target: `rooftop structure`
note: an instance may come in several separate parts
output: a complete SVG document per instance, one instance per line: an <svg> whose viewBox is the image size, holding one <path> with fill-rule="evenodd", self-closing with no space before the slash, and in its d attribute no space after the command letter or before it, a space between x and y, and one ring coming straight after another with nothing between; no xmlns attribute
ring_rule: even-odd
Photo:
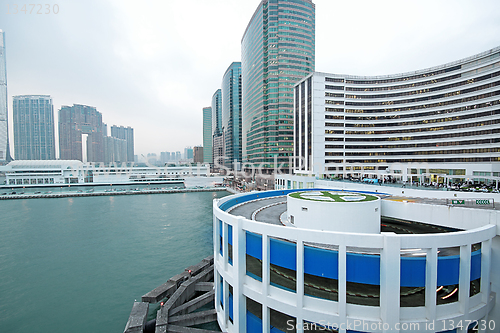
<svg viewBox="0 0 500 333"><path fill-rule="evenodd" d="M459 199L471 194L419 190L421 198L412 200L380 191L380 187L371 185L370 190L349 189L343 190L333 186L317 188L329 182L312 178L311 188L245 193L214 200L214 224L215 304L218 322L222 330L228 332L273 332L302 331L328 330L332 332L453 332L461 319L486 323L485 332L494 332L500 310L496 304L496 292L500 291L499 269L493 264L500 253L499 232L500 211L478 205L473 208L446 205L447 200ZM474 198L480 201L500 200L500 195L477 193ZM368 230L374 225L369 216L378 214L376 221L379 231ZM351 211L342 211L349 206Z"/></svg>

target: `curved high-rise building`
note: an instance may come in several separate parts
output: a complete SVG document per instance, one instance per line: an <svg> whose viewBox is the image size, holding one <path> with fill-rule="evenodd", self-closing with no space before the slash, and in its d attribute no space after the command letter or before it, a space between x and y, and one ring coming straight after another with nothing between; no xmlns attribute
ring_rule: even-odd
<svg viewBox="0 0 500 333"><path fill-rule="evenodd" d="M404 180L423 181L423 177L432 178L424 181L438 181L468 178L467 175L491 177L500 176L500 46L471 57L435 67L413 72L382 76L357 76L320 73L314 73L300 82L295 87L295 155L301 157L302 163L297 165L298 170L311 170L318 174L330 175L339 174L359 174L361 169L368 172L384 171L396 162L402 165L394 170L407 175Z"/></svg>
<svg viewBox="0 0 500 333"><path fill-rule="evenodd" d="M293 85L315 69L315 5L309 0L262 0L249 23L241 41L242 71L242 147L243 161L256 165L261 164L265 169L275 167L276 162L284 167L288 166L289 156L293 155Z"/></svg>

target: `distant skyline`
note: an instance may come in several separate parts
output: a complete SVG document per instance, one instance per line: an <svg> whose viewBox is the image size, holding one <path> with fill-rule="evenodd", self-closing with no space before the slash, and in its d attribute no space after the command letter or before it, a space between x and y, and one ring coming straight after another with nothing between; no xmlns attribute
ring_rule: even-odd
<svg viewBox="0 0 500 333"><path fill-rule="evenodd" d="M7 14L7 4L0 6L0 27L5 33L6 44L10 145L13 150L12 95L52 95L55 114L62 105L82 104L96 107L103 115L103 121L109 125L130 126L134 128L136 155L166 151L179 151L202 142L202 108L210 105L213 92L220 88L224 72L232 62L241 60L241 38L260 0L220 0L150 1L142 3L115 0L78 2L58 1L59 14L11 14ZM316 0L316 71L356 75L381 75L413 71L440 65L474 55L500 45L500 3L496 1L426 1L412 2L390 1L379 2L367 1L346 2L326 0Z"/></svg>

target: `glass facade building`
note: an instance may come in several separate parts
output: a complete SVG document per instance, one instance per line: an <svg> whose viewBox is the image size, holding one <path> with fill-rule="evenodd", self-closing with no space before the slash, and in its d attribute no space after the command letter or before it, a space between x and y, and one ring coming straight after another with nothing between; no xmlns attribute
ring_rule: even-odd
<svg viewBox="0 0 500 333"><path fill-rule="evenodd" d="M203 110L203 163L213 163L212 140L212 107L204 107Z"/></svg>
<svg viewBox="0 0 500 333"><path fill-rule="evenodd" d="M15 158L18 160L55 160L54 114L52 100L50 96L46 95L23 95L13 97L13 117Z"/></svg>
<svg viewBox="0 0 500 333"><path fill-rule="evenodd" d="M212 143L213 151L213 164L219 163L221 166L224 162L220 159L224 156L224 139L222 127L222 94L221 89L218 89L212 97L212 131L213 145Z"/></svg>
<svg viewBox="0 0 500 333"><path fill-rule="evenodd" d="M6 62L5 49L5 33L0 29L0 163L3 162L10 161L9 145L8 132L8 122L7 87Z"/></svg>
<svg viewBox="0 0 500 333"><path fill-rule="evenodd" d="M233 62L228 68L223 76L222 85L222 126L224 134L224 156L226 157L225 162L226 167L233 169L235 161L240 165L242 161L241 142L241 114L242 110L241 89L241 62Z"/></svg>
<svg viewBox="0 0 500 333"><path fill-rule="evenodd" d="M274 168L276 162L283 167L288 167L289 157L293 156L293 90L296 83L315 70L315 5L309 0L262 0L249 23L241 41L242 67L242 149L243 161L255 164L263 164L263 168Z"/></svg>

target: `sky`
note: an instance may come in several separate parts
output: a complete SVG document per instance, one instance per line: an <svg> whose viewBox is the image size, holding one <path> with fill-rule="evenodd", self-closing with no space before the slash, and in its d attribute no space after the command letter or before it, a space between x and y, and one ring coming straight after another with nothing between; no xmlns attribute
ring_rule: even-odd
<svg viewBox="0 0 500 333"><path fill-rule="evenodd" d="M0 5L0 28L5 32L6 44L10 139L13 151L12 96L42 94L52 96L56 118L61 105L81 104L95 106L103 115L103 122L112 125L130 126L134 128L136 154L159 153L163 151L183 151L185 146L202 145L202 107L210 106L212 96L221 85L223 74L233 61L240 61L241 38L260 0L165 0L159 1L98 0L80 1L60 0L32 9L28 4L26 13L21 11L25 2L11 0ZM385 75L418 70L451 62L500 46L500 0L454 1L359 1L315 0L316 8L316 71L352 75Z"/></svg>

